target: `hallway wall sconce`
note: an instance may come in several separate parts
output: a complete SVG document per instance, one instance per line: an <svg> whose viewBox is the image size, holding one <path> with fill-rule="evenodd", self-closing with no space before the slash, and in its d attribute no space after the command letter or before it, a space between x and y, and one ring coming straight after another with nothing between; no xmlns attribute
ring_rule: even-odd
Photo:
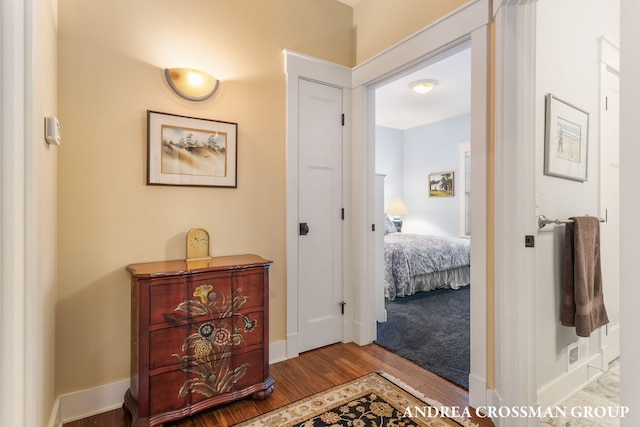
<svg viewBox="0 0 640 427"><path fill-rule="evenodd" d="M423 94L427 93L431 91L438 85L438 81L430 79L420 80L410 83L410 87L415 93Z"/></svg>
<svg viewBox="0 0 640 427"><path fill-rule="evenodd" d="M205 72L189 68L172 68L164 70L165 77L170 87L181 97L191 101L203 101L212 97L219 87L219 80Z"/></svg>

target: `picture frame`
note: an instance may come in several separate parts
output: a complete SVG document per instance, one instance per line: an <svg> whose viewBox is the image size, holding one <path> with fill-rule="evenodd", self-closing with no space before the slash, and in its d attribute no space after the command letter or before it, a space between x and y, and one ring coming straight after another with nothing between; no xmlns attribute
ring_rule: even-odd
<svg viewBox="0 0 640 427"><path fill-rule="evenodd" d="M551 94L546 94L546 117L544 165L544 174L561 178L583 182L588 180L588 141L589 113L571 104L557 98Z"/></svg>
<svg viewBox="0 0 640 427"><path fill-rule="evenodd" d="M445 172L429 173L428 178L429 197L454 197L454 183L455 183L453 171L449 171Z"/></svg>
<svg viewBox="0 0 640 427"><path fill-rule="evenodd" d="M147 110L147 185L201 186L212 187L226 187L237 188L237 123L190 117Z"/></svg>

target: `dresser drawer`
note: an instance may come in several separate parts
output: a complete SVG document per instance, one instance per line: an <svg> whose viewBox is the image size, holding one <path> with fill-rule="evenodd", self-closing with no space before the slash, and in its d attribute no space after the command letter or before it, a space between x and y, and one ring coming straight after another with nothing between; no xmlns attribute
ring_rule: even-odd
<svg viewBox="0 0 640 427"><path fill-rule="evenodd" d="M184 301L187 300L187 282L186 277L182 276L172 280L167 278L157 279L151 279L148 284L149 306L149 324L154 325L167 322L169 320L167 316L172 317L176 317L175 309ZM179 318L185 316L177 316Z"/></svg>
<svg viewBox="0 0 640 427"><path fill-rule="evenodd" d="M236 369L246 369L245 374L240 378L239 378L234 386L234 390L238 391L262 382L266 379L265 370L264 350L261 348L249 352L234 354L233 357L233 362Z"/></svg>
<svg viewBox="0 0 640 427"><path fill-rule="evenodd" d="M234 350L264 344L264 312L260 310L255 311L244 311L227 318L208 320L193 324L193 329L198 332L189 336L182 346L176 346L174 353L183 354L189 354L201 359L211 355L215 355ZM211 345L198 345L201 340L207 340Z"/></svg>
<svg viewBox="0 0 640 427"><path fill-rule="evenodd" d="M187 333L181 335L173 333L171 329L163 331L158 331L158 341L166 337L167 346L163 348L163 355L151 355L152 360L158 362L157 367L176 364L184 368L200 365L204 366L209 363L217 363L216 360L225 357L225 352L230 356L234 342L239 342L242 338L234 327L234 317L227 318L208 320L198 323L191 323L188 329L184 329ZM158 352L151 347L151 353Z"/></svg>
<svg viewBox="0 0 640 427"><path fill-rule="evenodd" d="M204 273L194 274L189 283L189 298L194 301L191 315L195 318L201 316L205 316L209 318L230 317L233 311L232 300L233 302L231 273L227 271L222 272Z"/></svg>
<svg viewBox="0 0 640 427"><path fill-rule="evenodd" d="M230 351L233 344L234 336L235 332L232 317L217 319L206 319L201 322L194 322L193 325L194 334L190 336L188 342L185 343L184 347L188 353L198 359L205 359L210 356L216 356L222 353L226 350Z"/></svg>
<svg viewBox="0 0 640 427"><path fill-rule="evenodd" d="M193 331L188 327L163 328L151 331L149 335L149 367L150 371L166 366L179 365L180 359L174 355L179 355L183 354L181 350L188 337Z"/></svg>
<svg viewBox="0 0 640 427"><path fill-rule="evenodd" d="M180 393L188 378L188 374L180 370L176 370L157 375L151 376L149 380L149 409L151 415L183 408L188 404L188 399L189 393Z"/></svg>
<svg viewBox="0 0 640 427"><path fill-rule="evenodd" d="M265 270L262 268L253 268L255 269L250 269L238 271L235 278L234 286L238 292L244 296L247 299L240 309L246 309L254 307L260 307L264 305Z"/></svg>
<svg viewBox="0 0 640 427"><path fill-rule="evenodd" d="M191 404L195 404L204 400L230 392L233 388L234 377L233 372L233 359L228 352L224 358L210 358L208 362L199 365L200 372L196 374L191 371L188 375L188 380L191 387Z"/></svg>
<svg viewBox="0 0 640 427"><path fill-rule="evenodd" d="M242 340L240 340L235 344L235 348L244 348L256 345L262 345L264 340L264 313L262 310L258 311L246 311L244 310L235 314L234 317L235 328L236 332L242 336Z"/></svg>

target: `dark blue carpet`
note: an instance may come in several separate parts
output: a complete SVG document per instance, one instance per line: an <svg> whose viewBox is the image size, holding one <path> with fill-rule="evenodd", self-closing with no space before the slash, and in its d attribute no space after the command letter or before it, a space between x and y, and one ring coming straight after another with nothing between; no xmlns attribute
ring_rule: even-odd
<svg viewBox="0 0 640 427"><path fill-rule="evenodd" d="M386 302L387 322L377 324L377 344L468 390L468 378L470 370L470 285L457 290L445 289L423 292Z"/></svg>

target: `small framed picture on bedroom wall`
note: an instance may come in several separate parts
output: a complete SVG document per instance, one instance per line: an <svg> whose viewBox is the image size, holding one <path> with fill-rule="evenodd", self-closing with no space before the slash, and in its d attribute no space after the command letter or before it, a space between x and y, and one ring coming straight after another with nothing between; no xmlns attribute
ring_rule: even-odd
<svg viewBox="0 0 640 427"><path fill-rule="evenodd" d="M432 173L428 175L429 193L429 197L454 197L454 174L453 170L448 172L444 172Z"/></svg>

